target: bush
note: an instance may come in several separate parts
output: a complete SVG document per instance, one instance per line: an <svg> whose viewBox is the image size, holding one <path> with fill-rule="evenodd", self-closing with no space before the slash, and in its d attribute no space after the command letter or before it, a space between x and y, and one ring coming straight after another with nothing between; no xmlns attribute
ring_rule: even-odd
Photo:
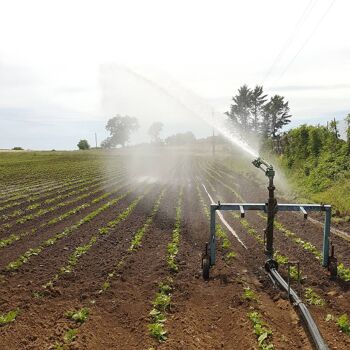
<svg viewBox="0 0 350 350"><path fill-rule="evenodd" d="M23 148L21 147L16 146L15 148L14 146L12 150L23 150Z"/></svg>
<svg viewBox="0 0 350 350"><path fill-rule="evenodd" d="M80 150L86 150L90 149L90 146L87 140L83 139L85 140L80 140L78 144L77 145Z"/></svg>

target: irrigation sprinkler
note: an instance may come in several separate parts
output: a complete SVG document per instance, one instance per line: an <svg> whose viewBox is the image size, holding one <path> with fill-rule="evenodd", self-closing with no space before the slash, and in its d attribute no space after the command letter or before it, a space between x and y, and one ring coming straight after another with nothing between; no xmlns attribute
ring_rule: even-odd
<svg viewBox="0 0 350 350"><path fill-rule="evenodd" d="M216 263L216 211L239 211L241 218L244 218L246 210L262 211L267 214L267 225L264 231L264 246L267 257L265 264L265 268L271 280L287 292L290 298L298 308L317 349L322 350L328 349L312 317L307 308L296 293L278 272L278 263L274 259L274 247L273 243L274 233L274 219L277 212L301 212L305 220L308 216L308 212L325 212L325 216L323 236L323 243L322 266L328 268L332 277L337 276L337 261L334 255L334 249L332 246L332 255L329 254L329 247L331 216L331 206L320 204L278 204L275 195L275 188L274 183L275 171L272 165L260 158L256 158L252 163L254 166L263 171L268 179L268 201L265 203L219 203L210 205L210 233L209 240L205 247L202 257L202 265L203 279L209 280L210 268Z"/></svg>
<svg viewBox="0 0 350 350"><path fill-rule="evenodd" d="M274 232L274 219L277 212L300 212L306 220L308 216L308 212L324 212L325 216L323 233L322 266L329 268L332 262L332 270L335 271L334 265L335 260L334 254L330 257L329 251L330 243L331 206L320 204L282 204L277 202L274 192L275 188L274 183L275 171L273 167L261 158L257 158L251 163L256 167L264 172L268 179L268 201L265 203L219 203L210 205L210 232L209 239L202 256L203 279L209 279L210 268L216 263L216 211L239 211L242 218L245 216L245 212L250 210L257 211L261 211L267 214L267 225L264 231L265 253L267 257L266 265L278 267L277 263L274 259L274 248L273 244Z"/></svg>

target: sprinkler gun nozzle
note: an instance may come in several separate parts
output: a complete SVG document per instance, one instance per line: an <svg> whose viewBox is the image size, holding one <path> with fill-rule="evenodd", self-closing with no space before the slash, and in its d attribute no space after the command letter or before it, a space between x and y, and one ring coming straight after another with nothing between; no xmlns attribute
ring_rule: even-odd
<svg viewBox="0 0 350 350"><path fill-rule="evenodd" d="M275 172L272 165L271 165L259 157L257 159L253 160L252 164L256 167L260 169L264 172L267 177L272 178L275 176Z"/></svg>

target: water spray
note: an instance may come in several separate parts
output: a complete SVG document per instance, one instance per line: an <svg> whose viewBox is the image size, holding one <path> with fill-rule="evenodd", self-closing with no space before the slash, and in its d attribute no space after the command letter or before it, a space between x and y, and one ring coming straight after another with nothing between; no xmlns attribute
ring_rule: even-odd
<svg viewBox="0 0 350 350"><path fill-rule="evenodd" d="M275 171L272 165L258 157L251 162L255 167L263 171L268 179L268 199L266 203L214 203L210 205L210 231L209 242L206 243L204 252L202 256L202 262L203 278L209 281L210 269L215 264L216 258L216 211L220 211L224 210L229 211L233 210L240 212L241 217L245 217L245 210L263 211L267 216L267 225L264 231L264 247L267 260L265 263L265 269L268 275L274 283L283 289L287 293L289 298L298 309L305 323L307 329L315 345L316 349L321 350L329 350L328 346L324 341L309 311L297 294L290 286L290 281L286 282L278 271L278 264L274 259L274 220L275 216L278 211L289 211L302 213L305 220L308 216L308 211L312 211L325 212L324 232L323 241L323 254L322 265L330 270L332 279L337 275L336 259L334 256L334 249L332 246L332 255L329 254L329 246L331 215L331 205L307 204L278 204L275 195L275 188L274 183Z"/></svg>

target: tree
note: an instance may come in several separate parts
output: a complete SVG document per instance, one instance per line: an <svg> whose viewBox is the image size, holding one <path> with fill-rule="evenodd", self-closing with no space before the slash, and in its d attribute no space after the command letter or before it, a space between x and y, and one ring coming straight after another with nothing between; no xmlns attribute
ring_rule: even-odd
<svg viewBox="0 0 350 350"><path fill-rule="evenodd" d="M83 139L84 140L80 140L78 144L77 143L77 147L80 149L78 150L86 150L90 149L90 146L87 140Z"/></svg>
<svg viewBox="0 0 350 350"><path fill-rule="evenodd" d="M257 133L259 130L260 119L263 114L263 111L264 105L267 100L267 95L263 95L263 87L257 85L251 93L250 112L251 110L252 118L252 127L253 131Z"/></svg>
<svg viewBox="0 0 350 350"><path fill-rule="evenodd" d="M291 115L289 113L290 108L289 107L289 103L284 101L284 96L274 95L276 96L271 97L270 101L264 106L263 111L263 119L262 128L264 136L272 136L274 139L277 135L277 132L285 125L289 124Z"/></svg>
<svg viewBox="0 0 350 350"><path fill-rule="evenodd" d="M349 113L346 118L347 128L347 153L350 154L350 113Z"/></svg>
<svg viewBox="0 0 350 350"><path fill-rule="evenodd" d="M149 136L150 135L152 143L156 143L160 141L160 139L159 135L163 128L163 123L159 122L154 122L150 127L148 131Z"/></svg>
<svg viewBox="0 0 350 350"><path fill-rule="evenodd" d="M238 94L231 99L235 102L231 106L229 112L226 112L226 114L230 119L233 122L234 126L238 126L242 131L247 132L249 129L251 122L251 116L250 112L252 104L252 92L247 85L244 85L238 89Z"/></svg>
<svg viewBox="0 0 350 350"><path fill-rule="evenodd" d="M333 133L336 139L339 139L340 135L338 129L338 120L337 122L335 118L329 123L331 124L329 124L331 132Z"/></svg>
<svg viewBox="0 0 350 350"><path fill-rule="evenodd" d="M124 146L129 140L131 132L138 130L139 126L137 119L134 117L116 115L116 116L108 120L106 127L106 130L110 133L110 137L109 137L101 143L101 146L105 148L112 148L118 145Z"/></svg>
<svg viewBox="0 0 350 350"><path fill-rule="evenodd" d="M167 137L165 140L166 145L175 145L179 146L187 144L187 145L190 144L194 143L196 140L196 139L193 133L189 131L185 133L178 133L174 135Z"/></svg>

